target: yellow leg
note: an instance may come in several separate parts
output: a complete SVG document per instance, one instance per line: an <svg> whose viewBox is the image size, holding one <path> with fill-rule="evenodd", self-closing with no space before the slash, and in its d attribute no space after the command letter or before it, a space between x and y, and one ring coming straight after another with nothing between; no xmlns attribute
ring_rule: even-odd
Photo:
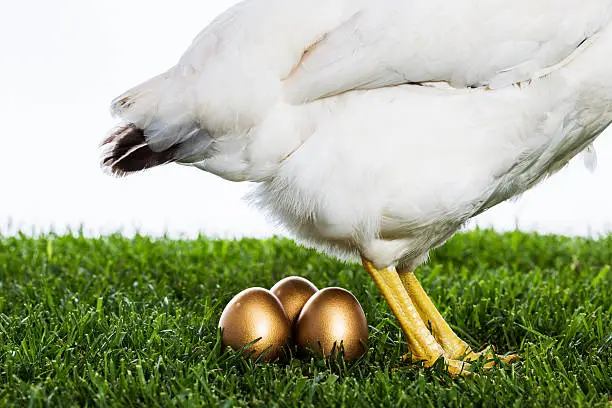
<svg viewBox="0 0 612 408"><path fill-rule="evenodd" d="M446 322L439 312L418 281L414 273L410 271L398 273L401 281L424 323L431 327L432 334L443 349L445 353L445 355L453 359L465 359L469 361L477 359L484 354L487 359L493 358L494 349L488 348L479 353L474 353L467 343L458 337ZM508 356L499 356L503 362L511 362L519 358L516 354Z"/></svg>
<svg viewBox="0 0 612 408"><path fill-rule="evenodd" d="M423 289L413 272L403 272L398 274L402 283L415 306L422 320L431 327L431 331L437 341L445 351L449 357L456 358L460 358L469 348L468 344L459 338L453 331L443 318Z"/></svg>
<svg viewBox="0 0 612 408"><path fill-rule="evenodd" d="M444 350L437 342L421 318L418 311L409 296L397 272L394 268L379 270L368 260L363 257L363 265L376 283L397 319L406 337L409 349L414 360L424 362L427 367L433 365L438 358L444 357L450 374L470 374L467 370L470 364L447 358L444 354Z"/></svg>

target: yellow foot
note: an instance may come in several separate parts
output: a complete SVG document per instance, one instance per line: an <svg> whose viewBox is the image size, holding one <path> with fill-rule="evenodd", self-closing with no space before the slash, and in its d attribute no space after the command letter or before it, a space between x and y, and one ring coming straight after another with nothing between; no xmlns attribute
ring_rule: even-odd
<svg viewBox="0 0 612 408"><path fill-rule="evenodd" d="M468 362L477 360L483 356L485 360L484 369L492 368L498 360L508 364L519 359L518 355L513 354L506 356L496 355L495 348L491 346L480 352L473 352L466 342L458 337L446 322L439 312L418 281L413 272L409 271L405 271L399 274L401 281L419 313L423 321L426 322L437 342L442 348L447 359Z"/></svg>
<svg viewBox="0 0 612 408"><path fill-rule="evenodd" d="M422 288L412 272L404 273L400 276L394 268L377 269L372 262L363 257L363 265L375 282L397 319L406 337L410 354L403 358L415 362L423 360L425 367L432 367L441 356L447 369L452 376L472 374L469 362L484 356L492 361L485 362L485 368L491 368L496 362L494 348L489 348L479 353L474 353L465 342L458 337L444 320ZM500 361L509 362L516 360L519 356L499 356Z"/></svg>
<svg viewBox="0 0 612 408"><path fill-rule="evenodd" d="M487 369L493 367L498 360L505 364L511 363L517 361L520 357L516 354L503 355L495 354L496 350L495 346L488 346L483 350L479 352L473 352L470 347L463 355L457 356L452 356L452 357L462 361L469 361L467 362L475 361L482 357L485 359L485 363L484 368Z"/></svg>
<svg viewBox="0 0 612 408"><path fill-rule="evenodd" d="M471 368L470 362L473 362L482 357L486 358L483 368L486 371L494 367L497 362L500 361L503 363L511 363L519 359L518 355L514 354L506 356L495 355L492 348L488 346L488 348L478 353L471 352L461 358L451 358L447 355L443 355L437 358L428 359L424 358L419 358L409 353L403 356L404 361L409 361L413 363L423 362L424 367L432 367L441 357L444 361L444 364L449 374L453 377L460 375L465 375L465 376L474 374ZM496 356L499 360L495 359Z"/></svg>
<svg viewBox="0 0 612 408"><path fill-rule="evenodd" d="M428 368L433 366L437 362L439 358L442 358L444 362L444 365L448 373L453 377L460 375L470 375L474 373L470 369L470 363L468 362L449 358L446 356L441 356L437 358L427 359L423 358L419 358L409 353L403 356L404 361L408 360L413 363L423 362L424 367Z"/></svg>
<svg viewBox="0 0 612 408"><path fill-rule="evenodd" d="M460 375L469 375L474 374L469 369L470 365L469 363L456 360L446 359L445 358L444 363L446 368L449 374L453 377Z"/></svg>

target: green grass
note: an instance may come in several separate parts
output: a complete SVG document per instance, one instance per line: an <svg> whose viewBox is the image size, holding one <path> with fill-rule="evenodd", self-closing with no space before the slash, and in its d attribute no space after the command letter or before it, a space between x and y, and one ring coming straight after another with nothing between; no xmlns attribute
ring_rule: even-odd
<svg viewBox="0 0 612 408"><path fill-rule="evenodd" d="M426 370L400 361L407 349L399 327L373 283L359 265L348 265L299 247L287 240L189 241L112 236L99 239L65 236L0 238L0 405L33 406L318 406L562 406L609 407L612 396L612 237L593 240L511 233L500 235L487 230L457 235L447 245L433 253L431 262L417 270L421 281L446 318L461 336L476 348L493 342L501 352L516 350L524 357L520 363L471 378L450 379L439 366ZM233 353L221 353L216 325L224 305L240 290L254 286L270 287L279 279L294 274L305 276L319 287L342 286L355 294L365 310L370 328L369 352L357 362L347 363L312 358L276 364L252 363Z"/></svg>

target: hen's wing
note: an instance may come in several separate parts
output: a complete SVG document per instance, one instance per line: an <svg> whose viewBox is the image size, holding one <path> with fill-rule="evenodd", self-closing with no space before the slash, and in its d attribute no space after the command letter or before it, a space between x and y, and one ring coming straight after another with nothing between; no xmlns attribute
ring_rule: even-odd
<svg viewBox="0 0 612 408"><path fill-rule="evenodd" d="M380 0L364 3L352 16L325 33L318 42L308 48L299 63L285 80L284 88L288 99L297 103L309 101L355 89L368 89L401 84L444 81L456 87L477 86L499 87L530 79L539 71L550 67L564 60L586 39L594 35L610 22L612 13L612 0L458 0L450 2L446 0Z"/></svg>

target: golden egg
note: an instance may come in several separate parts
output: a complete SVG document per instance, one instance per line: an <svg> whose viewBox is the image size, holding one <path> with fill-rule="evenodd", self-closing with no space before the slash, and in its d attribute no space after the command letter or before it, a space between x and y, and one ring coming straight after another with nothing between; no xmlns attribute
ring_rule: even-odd
<svg viewBox="0 0 612 408"><path fill-rule="evenodd" d="M244 351L248 352L255 351L250 355L255 359L265 351L264 360L270 361L280 357L291 333L291 323L280 301L269 291L263 288L248 288L237 295L226 305L219 322L219 326L222 330L222 345L224 350L227 346L237 350L258 338L262 338Z"/></svg>
<svg viewBox="0 0 612 408"><path fill-rule="evenodd" d="M301 311L296 324L296 343L303 349L312 348L326 356L330 355L336 343L336 351L342 342L344 349L344 359L349 360L357 358L364 354L367 348L368 326L362 307L354 296L345 289L334 287L321 290L309 299Z"/></svg>
<svg viewBox="0 0 612 408"><path fill-rule="evenodd" d="M270 290L280 301L284 308L292 324L296 321L299 314L305 304L318 290L311 282L304 278L296 276L291 276L281 280L274 285Z"/></svg>

